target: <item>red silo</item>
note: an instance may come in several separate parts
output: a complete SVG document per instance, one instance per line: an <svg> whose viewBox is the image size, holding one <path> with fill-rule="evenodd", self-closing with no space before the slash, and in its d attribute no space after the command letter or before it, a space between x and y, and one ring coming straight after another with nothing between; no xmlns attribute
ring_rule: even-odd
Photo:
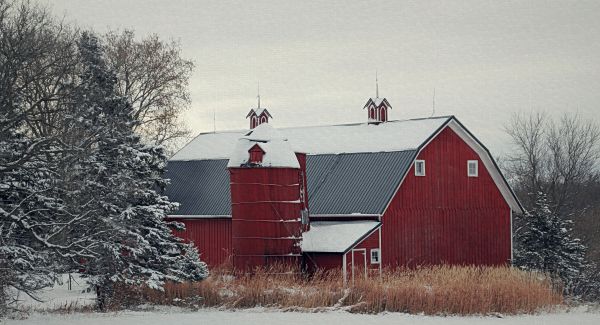
<svg viewBox="0 0 600 325"><path fill-rule="evenodd" d="M276 264L288 264L300 267L301 260L302 218L305 198L303 172L297 157L285 139L281 138L273 128L263 123L240 139L229 163L232 210L232 236L233 264L236 269L249 270L258 267Z"/></svg>

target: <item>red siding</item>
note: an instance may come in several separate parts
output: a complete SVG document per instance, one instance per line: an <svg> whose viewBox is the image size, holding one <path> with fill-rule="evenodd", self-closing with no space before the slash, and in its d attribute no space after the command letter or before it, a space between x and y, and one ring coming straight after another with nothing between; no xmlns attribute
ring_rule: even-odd
<svg viewBox="0 0 600 325"><path fill-rule="evenodd" d="M231 219L227 218L218 218L220 219L207 218L199 219L192 219L176 220L185 224L186 230L182 232L177 232L176 234L187 241L193 241L201 254L201 259L208 264L209 268L231 263L230 259L232 254L231 239Z"/></svg>
<svg viewBox="0 0 600 325"><path fill-rule="evenodd" d="M325 271L336 270L341 272L342 264L342 254L338 253L305 253L305 261L308 272L313 273L319 269Z"/></svg>
<svg viewBox="0 0 600 325"><path fill-rule="evenodd" d="M511 255L510 209L481 161L479 161L479 177L467 177L467 160L479 160L478 156L452 129L446 128L422 150L417 159L426 160L426 176L418 177L414 175L414 165L408 173L402 185L382 218L382 260L385 266L409 266L446 263L455 264L501 265L509 263Z"/></svg>
<svg viewBox="0 0 600 325"><path fill-rule="evenodd" d="M352 262L353 254L355 259L354 265L363 269L357 270L361 274L355 274L355 277L364 276L364 261L366 258L366 265L367 275L370 276L379 275L380 268L380 264L372 264L370 260L370 253L371 249L380 248L379 241L379 230L376 230L352 249L355 251L350 251L346 253L346 267L348 280L352 280ZM363 248L366 255L363 259L362 253Z"/></svg>
<svg viewBox="0 0 600 325"><path fill-rule="evenodd" d="M241 269L251 269L257 266L262 266L275 262L300 264L301 253L300 248L301 232L300 213L301 209L300 196L300 169L286 168L230 168L232 212L232 242L234 261L234 267Z"/></svg>

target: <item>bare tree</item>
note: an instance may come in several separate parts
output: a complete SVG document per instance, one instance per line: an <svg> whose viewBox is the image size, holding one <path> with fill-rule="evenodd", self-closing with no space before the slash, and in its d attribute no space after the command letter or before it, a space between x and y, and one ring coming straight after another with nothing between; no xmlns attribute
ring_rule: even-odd
<svg viewBox="0 0 600 325"><path fill-rule="evenodd" d="M582 191L586 189L587 183L597 181L598 173L597 165L600 158L600 126L593 121L587 120L576 114L564 114L558 121L554 121L545 114L540 112L527 115L519 114L514 115L506 127L506 131L512 138L515 149L507 160L507 167L514 180L514 187L524 200L527 206L527 195L541 191L548 193L554 211L558 213L573 213L586 207L586 202L580 201Z"/></svg>
<svg viewBox="0 0 600 325"><path fill-rule="evenodd" d="M528 114L515 114L506 127L506 131L511 137L515 146L514 151L507 158L504 165L518 195L529 211L539 211L536 200L540 193L548 198L548 215L555 215L562 218L554 223L573 220L573 238L582 238L587 248L587 265L583 271L581 280L575 285L573 292L586 299L599 299L600 277L600 264L595 263L600 255L600 241L598 241L598 214L600 210L600 180L599 176L600 148L600 126L591 120L586 120L576 114L565 114L555 121L544 113L532 113ZM535 213L523 216L518 216L514 219L517 252L529 251L535 255L539 253L539 246L548 249L549 241L543 238L548 236L535 235L535 215ZM552 238L568 235L569 228L561 224ZM543 239L538 247L520 239L529 237ZM551 249L553 259L558 256L558 249ZM550 225L551 218L542 219L543 224ZM525 263L531 263L531 255L525 255Z"/></svg>
<svg viewBox="0 0 600 325"><path fill-rule="evenodd" d="M126 30L120 33L110 32L104 36L107 61L117 76L119 94L127 97L134 107L134 118L140 122L135 131L147 141L159 145L163 145L169 150L173 150L190 136L190 132L181 119L181 114L190 106L190 95L188 89L188 85L194 66L192 62L181 57L180 43L174 41L166 42L159 39L157 35L151 35L139 41L135 39L134 31Z"/></svg>

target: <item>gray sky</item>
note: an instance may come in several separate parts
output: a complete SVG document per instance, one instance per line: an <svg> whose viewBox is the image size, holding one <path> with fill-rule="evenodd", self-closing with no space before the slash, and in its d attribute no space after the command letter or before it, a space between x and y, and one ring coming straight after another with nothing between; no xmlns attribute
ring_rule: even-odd
<svg viewBox="0 0 600 325"><path fill-rule="evenodd" d="M391 120L431 116L433 88L436 88L436 115L455 115L497 155L507 150L509 141L502 127L514 111L545 110L557 115L566 111L576 111L587 118L598 118L600 113L600 1L379 1L375 2L353 1L141 1L38 0L50 4L56 14L83 27L98 30L132 28L139 38L154 32L166 39L172 38L181 41L184 57L195 60L196 68L190 85L193 103L185 118L195 133L213 130L213 110L216 110L216 130L247 128L249 123L244 118L250 107L255 107L257 80L261 85L261 103L274 115L273 126L334 124L367 121L362 106L375 92L374 80L375 70L379 71L380 94L392 103Z"/></svg>

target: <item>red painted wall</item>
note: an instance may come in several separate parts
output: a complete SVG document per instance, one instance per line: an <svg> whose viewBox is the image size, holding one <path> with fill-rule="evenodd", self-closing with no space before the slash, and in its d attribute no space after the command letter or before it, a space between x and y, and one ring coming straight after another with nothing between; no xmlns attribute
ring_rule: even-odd
<svg viewBox="0 0 600 325"><path fill-rule="evenodd" d="M232 210L232 242L234 267L241 269L252 269L258 266L263 266L273 263L288 263L297 264L300 268L301 254L300 248L301 234L301 223L299 219L301 215L300 188L299 181L301 176L300 169L288 168L229 168L230 178Z"/></svg>
<svg viewBox="0 0 600 325"><path fill-rule="evenodd" d="M201 260L207 263L209 267L215 267L231 263L232 248L231 243L231 218L198 218L196 219L174 219L177 221L184 223L186 227L186 231L176 231L176 235L187 241L193 241L201 254Z"/></svg>
<svg viewBox="0 0 600 325"><path fill-rule="evenodd" d="M346 260L347 280L352 281L352 257L354 253L355 259L360 258L360 261L356 260L355 263L355 267L360 267L360 274L354 275L364 277L364 260L361 249L366 249L367 276L379 275L380 268L379 264L371 264L370 257L370 250L374 248L379 248L379 230L377 230L362 241L351 250L344 254L340 253L305 253L305 261L307 269L310 273L317 271L319 269L324 271L335 270L342 272L343 260L343 255L346 255Z"/></svg>
<svg viewBox="0 0 600 325"><path fill-rule="evenodd" d="M359 266L363 268L362 270L356 270L361 274L355 274L355 277L362 276L364 277L364 265L363 263L364 259L361 251L357 250L365 249L366 258L366 262L367 276L372 276L379 275L380 268L380 264L372 264L370 260L370 253L371 249L375 249L380 247L379 240L379 230L378 229L353 248L354 252L350 251L346 253L346 263L347 277L350 282L352 279L352 258L354 254L355 262L355 267ZM358 261L355 259L361 259L363 260Z"/></svg>
<svg viewBox="0 0 600 325"><path fill-rule="evenodd" d="M414 163L396 195L382 218L382 258L384 265L389 267L425 265L446 263L451 264L504 265L510 262L511 253L510 209L481 161L479 161L479 177L467 177L467 160L479 160L478 156L451 128L446 128L422 150L417 159L423 159L426 163L426 177L417 177L414 173Z"/></svg>
<svg viewBox="0 0 600 325"><path fill-rule="evenodd" d="M308 272L313 273L319 270L326 271L330 271L335 270L340 272L343 264L342 257L342 253L305 253L304 261Z"/></svg>

